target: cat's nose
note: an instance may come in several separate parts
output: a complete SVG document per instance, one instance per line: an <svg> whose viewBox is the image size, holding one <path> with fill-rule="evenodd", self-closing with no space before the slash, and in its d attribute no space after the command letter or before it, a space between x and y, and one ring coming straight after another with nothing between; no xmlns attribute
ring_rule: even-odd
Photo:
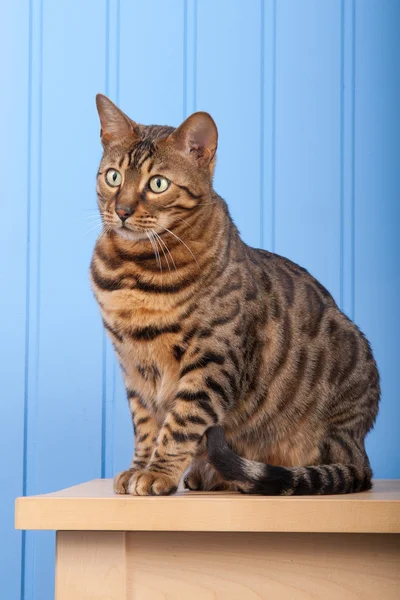
<svg viewBox="0 0 400 600"><path fill-rule="evenodd" d="M123 222L128 219L128 217L132 215L134 213L134 209L133 207L123 206L116 206L115 211L118 216L122 222Z"/></svg>

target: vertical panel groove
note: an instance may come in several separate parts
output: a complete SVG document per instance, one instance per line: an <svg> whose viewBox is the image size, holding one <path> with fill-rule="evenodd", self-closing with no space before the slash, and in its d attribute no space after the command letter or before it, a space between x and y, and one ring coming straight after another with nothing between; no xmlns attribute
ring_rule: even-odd
<svg viewBox="0 0 400 600"><path fill-rule="evenodd" d="M344 216L344 84L344 56L345 52L344 27L345 20L344 9L344 0L341 0L341 51L340 96L340 308L344 309L344 229L345 225Z"/></svg>
<svg viewBox="0 0 400 600"><path fill-rule="evenodd" d="M30 316L30 273L29 268L30 262L31 238L30 234L31 220L31 188L30 184L31 174L32 115L32 57L33 35L33 0L29 0L29 9L28 76L28 120L27 143L27 179L28 183L27 190L27 228L26 251L26 273L25 320L25 348L24 414L23 451L22 480L22 492L23 496L27 496L27 446L28 424L28 394L29 350ZM26 547L26 531L22 531L21 556L21 600L25 598Z"/></svg>
<svg viewBox="0 0 400 600"><path fill-rule="evenodd" d="M116 79L116 101L119 105L120 85L120 21L121 7L120 0L116 0L117 5L116 10L117 8L116 21Z"/></svg>
<svg viewBox="0 0 400 600"><path fill-rule="evenodd" d="M277 9L276 0L273 0L273 38L272 42L273 46L273 53L272 86L273 93L272 100L272 130L271 134L272 138L271 140L272 154L271 159L272 163L271 168L271 194L272 204L271 227L271 240L272 250L275 251L276 243L276 233L275 229L276 223L276 211L275 180L275 168L276 146L276 46L277 24Z"/></svg>
<svg viewBox="0 0 400 600"><path fill-rule="evenodd" d="M276 141L275 137L276 131L276 0L270 0L262 2L262 19L263 23L261 41L262 52L261 71L261 127L263 139L260 151L261 157L260 166L262 205L262 245L272 251L275 249L275 163Z"/></svg>
<svg viewBox="0 0 400 600"><path fill-rule="evenodd" d="M264 178L264 143L265 136L264 123L264 114L265 110L264 101L265 92L264 88L265 84L264 72L265 66L265 19L264 0L260 0L260 23L261 27L260 36L260 151L260 205L259 209L260 213L260 247L264 247L264 207L265 201Z"/></svg>
<svg viewBox="0 0 400 600"><path fill-rule="evenodd" d="M35 420L38 397L38 385L40 325L40 287L41 273L40 269L41 251L41 207L42 185L42 111L43 65L43 0L31 0L29 7L29 41L28 138L27 240L26 271L26 338L25 361L25 405L24 426L23 495L35 493L35 455L36 427ZM33 597L33 592L35 565L35 534L24 532L21 563L22 561L21 594L23 599Z"/></svg>
<svg viewBox="0 0 400 600"><path fill-rule="evenodd" d="M355 182L354 173L355 157L354 153L355 135L355 116L354 112L355 106L355 77L354 0L347 2L342 0L341 5L341 78L340 101L340 306L345 313L354 319L354 279L355 251L354 240L355 224L354 220Z"/></svg>
<svg viewBox="0 0 400 600"><path fill-rule="evenodd" d="M197 79L197 0L184 0L183 9L183 118L196 111Z"/></svg>
<svg viewBox="0 0 400 600"><path fill-rule="evenodd" d="M187 85L187 69L188 55L187 57L188 49L187 50L188 42L188 0L184 0L184 14L183 18L184 22L183 27L183 119L185 119L187 115L187 98L188 94Z"/></svg>
<svg viewBox="0 0 400 600"><path fill-rule="evenodd" d="M352 120L351 129L351 145L352 161L351 166L352 180L351 203L351 225L352 223L351 238L352 242L351 247L351 308L350 315L352 319L356 319L355 310L355 241L355 221L356 217L355 210L355 136L355 112L356 108L355 101L356 101L355 94L356 60L356 0L352 0L352 5L352 86L352 94L351 92L352 103L351 108L352 112L351 116Z"/></svg>
<svg viewBox="0 0 400 600"><path fill-rule="evenodd" d="M197 69L198 47L197 39L198 31L198 1L194 0L194 16L193 29L194 33L193 40L194 49L193 54L193 111L196 111L197 105Z"/></svg>
<svg viewBox="0 0 400 600"><path fill-rule="evenodd" d="M105 92L107 96L109 93L109 80L110 58L109 54L110 52L110 30L109 32L110 26L110 0L106 0L105 9Z"/></svg>
<svg viewBox="0 0 400 600"><path fill-rule="evenodd" d="M29 266L30 262L31 240L30 230L31 224L31 186L29 185L31 178L31 155L32 133L32 29L33 25L32 22L33 0L29 1L29 55L28 60L29 64L28 71L28 114L27 153L27 177L28 181L27 192L27 229L26 252L26 303L25 307L26 311L25 346L25 379L24 402L24 441L23 464L23 495L26 496L27 451L27 424L28 393L29 343L30 317L29 307L30 305L30 277Z"/></svg>

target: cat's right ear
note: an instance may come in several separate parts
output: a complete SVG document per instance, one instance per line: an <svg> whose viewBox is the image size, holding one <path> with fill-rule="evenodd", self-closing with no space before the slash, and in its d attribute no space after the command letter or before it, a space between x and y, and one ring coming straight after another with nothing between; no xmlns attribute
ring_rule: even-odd
<svg viewBox="0 0 400 600"><path fill-rule="evenodd" d="M210 165L211 171L215 160L215 156L218 140L218 133L216 125L211 116L205 112L196 112L188 117L167 139L172 144L180 151L186 155L192 157L199 165Z"/></svg>
<svg viewBox="0 0 400 600"><path fill-rule="evenodd" d="M103 145L112 140L116 140L123 137L139 137L139 132L137 124L133 121L124 113L108 98L101 94L97 94L96 99L96 103L101 125L101 130L100 134Z"/></svg>

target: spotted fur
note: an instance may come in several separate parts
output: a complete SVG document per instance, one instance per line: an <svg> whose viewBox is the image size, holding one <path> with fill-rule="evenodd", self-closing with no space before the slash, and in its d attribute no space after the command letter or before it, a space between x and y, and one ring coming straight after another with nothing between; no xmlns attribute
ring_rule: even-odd
<svg viewBox="0 0 400 600"><path fill-rule="evenodd" d="M380 391L377 368L369 345L363 334L338 308L329 292L304 269L287 259L264 250L248 247L241 239L225 203L213 190L212 181L217 143L217 128L207 113L195 113L178 128L137 125L102 95L97 98L104 151L97 178L98 204L105 228L95 247L91 267L92 286L102 313L103 321L119 359L124 376L135 434L135 450L131 467L115 477L115 492L141 495L173 493L187 468L186 486L192 489L239 489L247 493L270 494L322 494L360 491L371 487L371 470L364 446L364 439L376 419ZM154 193L148 185L151 178L158 175L172 182L163 193ZM119 187L109 187L106 178L108 169L117 169L122 179ZM122 223L120 211L130 216Z"/></svg>

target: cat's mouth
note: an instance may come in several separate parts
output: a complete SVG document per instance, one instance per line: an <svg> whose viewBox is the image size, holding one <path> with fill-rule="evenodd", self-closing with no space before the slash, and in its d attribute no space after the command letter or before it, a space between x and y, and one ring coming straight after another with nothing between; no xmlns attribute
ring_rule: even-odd
<svg viewBox="0 0 400 600"><path fill-rule="evenodd" d="M133 227L125 223L120 223L118 226L114 227L115 231L122 237L129 240L135 241L143 239L149 239L146 231L142 229L137 228L133 228Z"/></svg>

